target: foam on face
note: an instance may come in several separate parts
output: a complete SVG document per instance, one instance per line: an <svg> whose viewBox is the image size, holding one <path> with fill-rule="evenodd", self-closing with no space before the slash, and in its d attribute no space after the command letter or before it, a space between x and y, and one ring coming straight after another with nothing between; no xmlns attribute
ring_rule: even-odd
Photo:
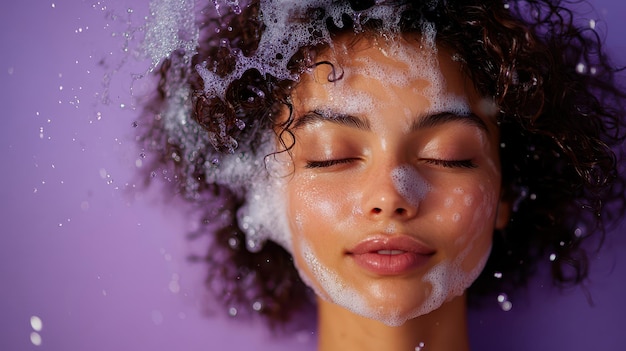
<svg viewBox="0 0 626 351"><path fill-rule="evenodd" d="M462 248L456 257L445 259L433 266L422 278L423 285L426 292L424 301L409 311L392 310L369 304L366 295L374 296L380 299L391 300L396 296L393 291L386 290L374 282L367 287L367 291L358 290L348 281L321 262L309 243L304 238L297 238L301 244L301 254L304 259L305 267L296 267L305 281L322 299L341 306L359 315L379 321L390 326L400 326L409 320L429 313L437 309L443 304L462 294L474 281L484 268L490 252L490 246L476 258L470 258L471 267L467 267L468 256L474 252L475 242L485 227L484 216L490 217L495 198L494 194L485 193L486 187L479 186L483 197L479 207L475 211L467 233L458 237L455 245ZM417 200L422 201L432 189L414 170L400 166L390 173L398 192L409 202ZM458 187L452 190L452 195L467 199L469 195L463 188ZM388 227L387 232L393 232L396 228Z"/></svg>
<svg viewBox="0 0 626 351"><path fill-rule="evenodd" d="M303 97L304 102L310 106L316 106L316 110L334 109L357 116L366 115L375 108L383 108L385 104L391 104L394 90L408 89L413 82L422 80L425 84L425 88L414 91L416 97L425 97L429 105L426 112L434 114L445 111L460 115L468 115L471 110L466 98L447 91L444 77L439 70L438 51L435 40L434 28L430 25L424 25L424 33L419 37L404 37L396 33L386 33L374 39L373 43L366 41L365 45L372 45L390 60L390 64L377 61L367 56L352 57L351 50L361 50L359 43L348 42L334 43L331 50L324 52L324 59L333 63L336 69L342 73L343 78L330 84L322 85L327 91L326 97ZM366 92L351 88L353 81L351 77L360 77L357 79L371 80L381 85L382 90L389 92L391 98L387 101L376 100ZM312 81L322 82L326 79L326 72L317 75L314 69ZM407 120L414 118L410 109L405 109ZM419 50L415 49L414 40L419 41ZM341 65L346 60L350 60L349 65ZM407 124L407 130L411 126Z"/></svg>
<svg viewBox="0 0 626 351"><path fill-rule="evenodd" d="M315 291L316 295L328 302L341 306L354 313L361 316L379 321L389 326L399 326L405 323L409 319L417 316L406 316L397 311L381 311L381 309L368 303L365 292L356 289L329 268L323 265L318 259L316 253L314 253L310 245L303 241L301 254L305 261L307 267L300 267L296 266L304 282ZM395 295L393 291L383 290L378 285L374 284L369 287L369 294L376 296L380 299L385 298L393 299ZM307 271L313 273L314 281L308 278Z"/></svg>
<svg viewBox="0 0 626 351"><path fill-rule="evenodd" d="M391 173L391 177L394 185L399 194L410 204L415 207L419 207L419 203L426 197L427 193L431 190L431 186L422 178L415 168L409 165L403 165L393 169Z"/></svg>

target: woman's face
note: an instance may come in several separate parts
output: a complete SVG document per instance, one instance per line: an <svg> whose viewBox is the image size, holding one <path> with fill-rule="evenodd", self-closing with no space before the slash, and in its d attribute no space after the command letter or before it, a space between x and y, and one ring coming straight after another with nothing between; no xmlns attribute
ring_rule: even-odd
<svg viewBox="0 0 626 351"><path fill-rule="evenodd" d="M317 60L331 62L339 79L334 81L331 65L319 65L303 78L292 94L295 120L291 128L296 142L290 152L294 171L286 181L287 213L295 264L304 280L320 297L366 317L391 325L399 325L412 318L428 313L454 297L462 294L481 272L490 251L494 226L505 221L503 214L498 215L500 192L499 140L492 101L479 97L449 51L435 47L419 37L415 36L388 42L379 38L362 38L355 43L340 38Z"/></svg>

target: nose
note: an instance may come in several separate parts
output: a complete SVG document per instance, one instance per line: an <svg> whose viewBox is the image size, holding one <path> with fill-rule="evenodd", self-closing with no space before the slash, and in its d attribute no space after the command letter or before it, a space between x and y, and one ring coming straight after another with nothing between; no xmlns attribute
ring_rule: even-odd
<svg viewBox="0 0 626 351"><path fill-rule="evenodd" d="M376 172L369 177L367 186L368 190L364 197L364 212L373 219L395 218L396 219L406 219L414 217L417 213L421 203L430 190L430 186L412 166L408 165L402 165L394 168L390 171L380 173Z"/></svg>

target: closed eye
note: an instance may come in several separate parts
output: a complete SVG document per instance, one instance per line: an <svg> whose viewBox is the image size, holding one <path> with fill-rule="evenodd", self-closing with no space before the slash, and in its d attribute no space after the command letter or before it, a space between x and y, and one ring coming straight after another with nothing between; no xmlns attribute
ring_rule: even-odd
<svg viewBox="0 0 626 351"><path fill-rule="evenodd" d="M440 166L447 168L457 168L472 169L478 167L471 159L463 160L453 160L431 159L423 159L423 161L429 164Z"/></svg>
<svg viewBox="0 0 626 351"><path fill-rule="evenodd" d="M305 168L311 169L318 168L324 168L331 167L337 165L350 163L357 160L356 158L347 158L343 159L334 159L330 160L312 161L307 161Z"/></svg>

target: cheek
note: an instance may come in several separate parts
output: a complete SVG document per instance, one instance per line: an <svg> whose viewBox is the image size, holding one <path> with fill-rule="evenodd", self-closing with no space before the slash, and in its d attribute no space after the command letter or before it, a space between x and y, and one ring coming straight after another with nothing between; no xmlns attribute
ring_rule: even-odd
<svg viewBox="0 0 626 351"><path fill-rule="evenodd" d="M310 223L316 220L328 220L332 218L336 215L338 208L336 197L331 193L327 187L317 185L314 179L310 178L298 177L292 180L289 185L289 198L288 215L291 222L295 222L291 229L301 233L304 228L310 228Z"/></svg>
<svg viewBox="0 0 626 351"><path fill-rule="evenodd" d="M463 269L467 272L474 270L479 265L481 269L489 253L491 247L497 201L497 195L491 186L482 183L470 188L456 188L451 196L446 199L451 202L450 208L452 225L457 227L456 231L457 235L453 243L453 251L457 253L457 256Z"/></svg>
<svg viewBox="0 0 626 351"><path fill-rule="evenodd" d="M343 228L349 228L354 220L352 201L354 194L344 185L333 183L322 184L319 179L297 176L292 179L287 188L289 203L287 214L292 236L294 264L305 284L314 290L317 296L328 301L336 301L347 296L356 296L356 292L346 294L347 286L332 267L336 267L335 257L331 254L336 253L337 233Z"/></svg>
<svg viewBox="0 0 626 351"><path fill-rule="evenodd" d="M320 241L319 237L350 225L354 220L359 211L358 202L362 195L352 190L349 185L342 182L328 181L321 181L314 177L295 176L288 184L288 200L287 213L293 234L297 234L307 236L311 242ZM316 233L311 233L312 229Z"/></svg>
<svg viewBox="0 0 626 351"><path fill-rule="evenodd" d="M497 205L497 194L489 181L475 181L460 185L444 186L434 194L437 198L431 203L434 207L431 212L433 221L441 229L440 244L446 248L446 256L453 260L460 257L462 262L467 261L463 266L472 266L471 262L475 263L481 260L483 256L487 254L490 249L494 223L495 210Z"/></svg>

